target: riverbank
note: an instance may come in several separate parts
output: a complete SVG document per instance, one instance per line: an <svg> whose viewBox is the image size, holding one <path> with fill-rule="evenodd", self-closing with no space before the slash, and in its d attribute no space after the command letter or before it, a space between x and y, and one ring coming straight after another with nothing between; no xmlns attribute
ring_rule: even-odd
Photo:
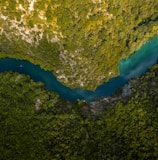
<svg viewBox="0 0 158 160"><path fill-rule="evenodd" d="M96 90L91 91L89 90L84 90L80 88L76 88L72 89L66 86L65 86L57 80L56 75L53 75L52 72L47 71L41 68L37 65L32 64L28 61L19 60L14 58L8 58L0 59L0 71L2 72L10 70L24 74L29 75L33 80L38 81L42 81L45 85L46 88L51 91L56 92L64 99L66 99L72 101L76 101L77 99L81 100L85 100L89 102L102 97L107 97L115 92L121 87L127 83L131 78L137 77L145 73L148 68L157 63L158 59L158 36L156 36L147 43L144 45L131 56L127 59L124 60L120 62L119 71L120 69L120 76L111 79L107 82L97 87Z"/></svg>
<svg viewBox="0 0 158 160"><path fill-rule="evenodd" d="M146 101L152 99L147 98L147 95L150 95L152 97L156 97L158 92L158 86L157 82L158 72L158 64L155 64L155 65L149 68L145 74L140 76L141 77L133 78L132 78L125 86L121 87L118 91L107 97L103 98L99 98L91 102L90 102L83 106L83 112L85 112L85 114L92 115L97 117L103 114L103 115L109 110L113 109L118 105L116 104L121 103L125 105L129 103L134 99L138 99Z"/></svg>

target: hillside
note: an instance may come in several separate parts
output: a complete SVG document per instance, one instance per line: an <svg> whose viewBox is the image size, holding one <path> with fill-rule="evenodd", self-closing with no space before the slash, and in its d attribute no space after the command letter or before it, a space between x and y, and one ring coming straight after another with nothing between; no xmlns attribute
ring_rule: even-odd
<svg viewBox="0 0 158 160"><path fill-rule="evenodd" d="M94 102L88 103L80 101L73 103L67 101L63 101L57 94L47 91L41 83L34 82L27 76L10 72L0 73L0 156L0 160L57 160L61 159L66 160L108 160L122 160L126 159L131 160L154 160L158 158L158 83L158 65L156 65L144 75L139 78L134 79L130 81L130 85L131 91L129 95L124 95L121 99L117 99L117 94L111 96L110 102L99 100ZM122 95L120 91L119 96Z"/></svg>
<svg viewBox="0 0 158 160"><path fill-rule="evenodd" d="M42 68L52 71L60 81L68 86L92 89L106 81L110 78L118 75L118 64L120 60L127 57L131 54L150 38L158 33L158 0L118 0L88 0L84 1L70 0L63 1L61 0L55 1L57 0L24 0L0 0L0 57L13 57L30 61L35 64L39 64Z"/></svg>

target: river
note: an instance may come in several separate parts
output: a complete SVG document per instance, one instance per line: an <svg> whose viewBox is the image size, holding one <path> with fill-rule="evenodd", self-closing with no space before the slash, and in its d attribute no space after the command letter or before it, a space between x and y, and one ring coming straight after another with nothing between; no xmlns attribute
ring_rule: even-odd
<svg viewBox="0 0 158 160"><path fill-rule="evenodd" d="M43 82L45 86L48 90L53 91L57 93L64 99L66 99L70 101L74 101L78 99L80 99L88 101L92 101L97 98L105 97L109 96L129 81L129 79L139 76L145 73L148 68L158 62L158 36L155 36L154 38L150 40L138 50L128 58L121 61L120 62L118 67L120 74L118 77L113 78L101 85L97 87L98 88L94 91L89 91L77 88L73 89L67 87L60 83L52 73L48 71L46 71L40 68L40 66L36 65L33 64L28 61L19 60L12 58L8 58L0 59L0 72L8 71L10 70L23 74L28 75L34 80Z"/></svg>

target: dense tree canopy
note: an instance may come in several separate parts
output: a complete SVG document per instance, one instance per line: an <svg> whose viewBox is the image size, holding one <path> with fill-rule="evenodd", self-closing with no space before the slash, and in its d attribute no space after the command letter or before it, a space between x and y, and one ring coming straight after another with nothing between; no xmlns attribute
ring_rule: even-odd
<svg viewBox="0 0 158 160"><path fill-rule="evenodd" d="M96 114L87 111L91 105L80 101L73 103L67 101L61 100L57 94L47 91L41 83L33 82L29 77L10 72L0 73L0 155L0 160L48 160L94 160L98 159L115 160L125 160L123 159L132 160L154 160L158 158L158 82L158 65L156 65L145 74L145 75L130 81L131 87L131 94L122 98L114 102L102 103L98 100L103 109L100 113Z"/></svg>

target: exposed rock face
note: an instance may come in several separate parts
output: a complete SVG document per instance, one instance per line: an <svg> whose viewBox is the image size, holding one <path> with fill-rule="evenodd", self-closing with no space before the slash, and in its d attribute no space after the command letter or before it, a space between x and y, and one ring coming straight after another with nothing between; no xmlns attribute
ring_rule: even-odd
<svg viewBox="0 0 158 160"><path fill-rule="evenodd" d="M46 0L48 1L40 0L4 0L0 0L0 51L5 52L2 56L7 56L30 60L46 69L52 70L60 81L70 86L93 89L100 84L112 77L116 76L119 73L117 69L119 61L129 55L146 41L158 32L158 25L157 21L158 13L158 0L153 1L145 0L136 1L130 0L111 1L107 0L85 0L87 1L69 0L64 1L62 0Z"/></svg>
<svg viewBox="0 0 158 160"><path fill-rule="evenodd" d="M35 105L35 110L38 111L41 109L42 105L42 103L40 99L37 99Z"/></svg>

